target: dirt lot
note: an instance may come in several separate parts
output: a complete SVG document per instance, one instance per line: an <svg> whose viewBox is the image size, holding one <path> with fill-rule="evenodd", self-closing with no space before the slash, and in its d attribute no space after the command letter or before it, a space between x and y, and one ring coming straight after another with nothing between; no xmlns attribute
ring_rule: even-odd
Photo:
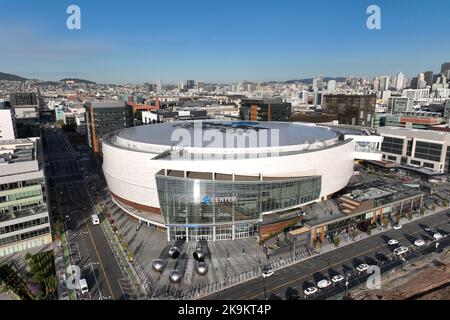
<svg viewBox="0 0 450 320"><path fill-rule="evenodd" d="M433 255L419 262L411 263L405 267L403 271L397 271L389 273L383 275L381 289L370 290L366 289L360 289L354 290L351 294L351 298L357 300L403 300L407 299L420 300L450 300L450 251L439 255Z"/></svg>

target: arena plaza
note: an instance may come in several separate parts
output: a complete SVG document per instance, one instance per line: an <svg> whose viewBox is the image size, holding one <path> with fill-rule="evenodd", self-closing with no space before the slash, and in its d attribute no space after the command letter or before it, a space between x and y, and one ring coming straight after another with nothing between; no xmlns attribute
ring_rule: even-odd
<svg viewBox="0 0 450 320"><path fill-rule="evenodd" d="M337 127L300 123L281 122L215 121L192 121L188 122L172 122L135 127L113 132L104 136L102 141L103 169L113 200L129 215L148 225L166 231L168 240L206 240L210 241L229 240L251 237L259 238L262 226L276 228L279 218L287 213L298 212L302 206L323 200L345 187L352 176L355 159L381 160L380 148L382 140L379 136L343 131Z"/></svg>

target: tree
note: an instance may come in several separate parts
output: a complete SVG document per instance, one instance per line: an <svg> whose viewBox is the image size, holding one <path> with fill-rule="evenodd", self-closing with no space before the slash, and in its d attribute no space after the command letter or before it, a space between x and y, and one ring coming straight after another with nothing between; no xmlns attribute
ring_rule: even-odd
<svg viewBox="0 0 450 320"><path fill-rule="evenodd" d="M382 222L383 228L387 228L389 224L389 221L387 217L383 217L383 221Z"/></svg>
<svg viewBox="0 0 450 320"><path fill-rule="evenodd" d="M412 210L408 210L407 213L407 217L409 221L411 221L413 216Z"/></svg>
<svg viewBox="0 0 450 320"><path fill-rule="evenodd" d="M341 241L339 236L337 234L334 238L334 241L335 247L339 247L340 243L340 241Z"/></svg>
<svg viewBox="0 0 450 320"><path fill-rule="evenodd" d="M314 243L315 250L318 252L322 251L321 250L321 245L320 241L316 240Z"/></svg>
<svg viewBox="0 0 450 320"><path fill-rule="evenodd" d="M419 210L420 214L421 215L423 216L425 213L425 208L421 207L423 208L420 208L420 212Z"/></svg>
<svg viewBox="0 0 450 320"><path fill-rule="evenodd" d="M401 216L400 212L397 212L395 215L395 220L396 218L395 222L396 220L396 224L399 224Z"/></svg>
<svg viewBox="0 0 450 320"><path fill-rule="evenodd" d="M354 228L354 230L353 228L350 234L351 239L354 240L355 240L356 236L358 235L358 231Z"/></svg>

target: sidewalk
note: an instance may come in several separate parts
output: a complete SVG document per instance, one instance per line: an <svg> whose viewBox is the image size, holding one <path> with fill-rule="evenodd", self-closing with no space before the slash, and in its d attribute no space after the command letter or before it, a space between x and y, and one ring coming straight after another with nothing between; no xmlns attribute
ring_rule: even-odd
<svg viewBox="0 0 450 320"><path fill-rule="evenodd" d="M353 241L348 234L344 233L339 235L341 241L337 248L333 243L329 243L328 241L324 241L320 249L320 253L325 253L356 242L378 234L383 233L392 229L392 226L388 226L387 228L383 228L377 224L377 227L371 230L371 234L367 236L367 233L359 231L358 235L357 235ZM424 216L418 215L413 215L412 219L408 220L407 218L402 216L399 223L402 226L407 224L421 219L428 216L442 211L448 208L439 207L437 206L434 212L430 210L426 210Z"/></svg>

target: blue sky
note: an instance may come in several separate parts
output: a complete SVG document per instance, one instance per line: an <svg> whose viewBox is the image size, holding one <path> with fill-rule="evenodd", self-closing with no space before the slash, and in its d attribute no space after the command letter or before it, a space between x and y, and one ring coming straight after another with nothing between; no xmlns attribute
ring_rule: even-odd
<svg viewBox="0 0 450 320"><path fill-rule="evenodd" d="M55 80L70 76L111 83L137 82L152 82L159 78L168 84L190 79L218 82L285 80L312 77L320 74L330 76L372 76L380 74L393 74L401 71L410 76L425 70L439 71L441 63L450 61L450 44L449 23L450 0L419 1L415 0L326 0L316 1L258 0L197 1L177 0L164 1L142 0L113 1L105 0L0 0L0 71L17 74L32 78ZM382 30L366 29L366 9L371 3L381 6ZM82 30L68 30L66 26L66 9L72 3L81 7Z"/></svg>

